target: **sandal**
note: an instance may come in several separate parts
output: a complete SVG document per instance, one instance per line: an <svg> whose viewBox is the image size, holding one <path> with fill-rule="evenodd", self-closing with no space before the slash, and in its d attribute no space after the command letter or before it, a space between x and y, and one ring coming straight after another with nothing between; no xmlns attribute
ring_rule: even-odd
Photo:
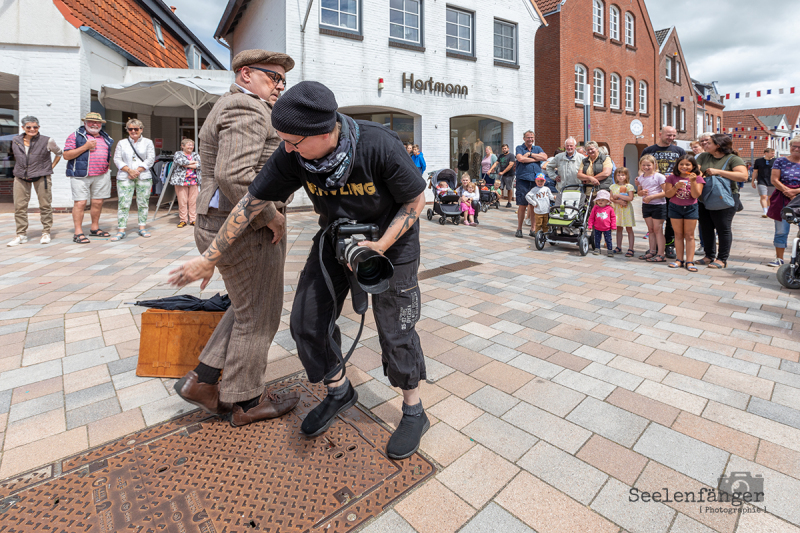
<svg viewBox="0 0 800 533"><path fill-rule="evenodd" d="M684 261L680 260L676 260L675 262L669 264L668 267L671 268L683 268L684 266Z"/></svg>
<svg viewBox="0 0 800 533"><path fill-rule="evenodd" d="M90 243L90 240L82 233L80 234L74 234L73 238L73 242L76 243L82 244L86 244Z"/></svg>
<svg viewBox="0 0 800 533"><path fill-rule="evenodd" d="M103 230L98 228L97 230L90 230L90 236L97 237L110 237L109 233Z"/></svg>
<svg viewBox="0 0 800 533"><path fill-rule="evenodd" d="M125 238L126 234L126 232L118 232L115 236L110 239L110 241L115 242L119 241Z"/></svg>
<svg viewBox="0 0 800 533"><path fill-rule="evenodd" d="M713 262L714 260L707 257L702 258L702 259L695 261L695 264L700 265L707 265Z"/></svg>
<svg viewBox="0 0 800 533"><path fill-rule="evenodd" d="M625 255L625 257L633 257L635 254L634 250L629 248Z"/></svg>
<svg viewBox="0 0 800 533"><path fill-rule="evenodd" d="M618 246L611 251L615 254L622 253L622 251L620 247Z"/></svg>
<svg viewBox="0 0 800 533"><path fill-rule="evenodd" d="M137 233L138 233L138 235L145 238L148 238L152 235L144 229L139 229Z"/></svg>
<svg viewBox="0 0 800 533"><path fill-rule="evenodd" d="M655 255L650 258L645 260L648 262L658 263L662 262L666 262L666 258L664 256L660 255Z"/></svg>
<svg viewBox="0 0 800 533"><path fill-rule="evenodd" d="M708 265L709 268L718 269L722 269L727 267L727 266L726 262L715 260Z"/></svg>
<svg viewBox="0 0 800 533"><path fill-rule="evenodd" d="M640 260L648 260L656 255L657 251L649 250L639 257Z"/></svg>
<svg viewBox="0 0 800 533"><path fill-rule="evenodd" d="M685 268L690 272L698 272L698 270L695 266L695 263L691 261L687 261L685 264Z"/></svg>

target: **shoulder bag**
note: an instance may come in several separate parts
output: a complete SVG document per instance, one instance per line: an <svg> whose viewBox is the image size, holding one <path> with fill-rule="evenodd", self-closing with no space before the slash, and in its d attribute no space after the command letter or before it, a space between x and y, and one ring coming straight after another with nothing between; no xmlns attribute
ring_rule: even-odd
<svg viewBox="0 0 800 533"><path fill-rule="evenodd" d="M702 202L707 210L721 210L730 208L736 206L736 201L732 192L731 181L720 176L714 175L705 177L705 184L699 201ZM729 155L722 167L724 169L733 155Z"/></svg>
<svg viewBox="0 0 800 533"><path fill-rule="evenodd" d="M144 166L145 158L144 158L139 154L130 138L131 137L128 137L128 141L134 153L142 162L142 166ZM146 168L146 171L150 171L152 169L150 168Z"/></svg>

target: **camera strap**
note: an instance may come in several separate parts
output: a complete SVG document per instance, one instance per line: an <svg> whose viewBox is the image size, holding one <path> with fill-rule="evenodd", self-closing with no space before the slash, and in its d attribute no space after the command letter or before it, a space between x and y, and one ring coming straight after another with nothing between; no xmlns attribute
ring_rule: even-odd
<svg viewBox="0 0 800 533"><path fill-rule="evenodd" d="M343 356L341 347L335 340L333 335L335 331L338 308L338 303L335 290L332 281L323 261L323 252L326 239L333 236L340 225L350 223L350 220L342 218L335 221L328 225L321 235L319 245L319 261L323 277L332 299L332 309L331 318L327 332L327 342L339 361L339 363L324 377L323 382L326 385L344 378L346 374L346 365L355 349L360 339L363 329L365 321L365 313L361 313L361 320L359 329L351 347L345 356ZM337 379L332 379L341 371L342 376Z"/></svg>

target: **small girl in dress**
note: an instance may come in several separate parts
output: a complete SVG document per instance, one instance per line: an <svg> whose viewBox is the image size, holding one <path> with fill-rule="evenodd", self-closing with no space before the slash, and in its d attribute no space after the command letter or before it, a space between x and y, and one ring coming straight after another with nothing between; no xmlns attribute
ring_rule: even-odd
<svg viewBox="0 0 800 533"><path fill-rule="evenodd" d="M680 268L685 267L690 272L697 272L694 261L694 253L695 249L694 234L699 214L698 199L702 193L705 182L695 158L688 153L676 160L674 167L674 173L666 178L665 192L666 196L671 199L669 203L668 212L675 233L676 261L668 265L671 268Z"/></svg>
<svg viewBox="0 0 800 533"><path fill-rule="evenodd" d="M473 182L469 182L461 193L460 204L461 210L464 217L464 224L468 226L476 225L474 222L475 209L471 206L473 201L478 201L480 197L476 189L476 184Z"/></svg>
<svg viewBox="0 0 800 533"><path fill-rule="evenodd" d="M640 174L637 180L639 196L643 196L642 214L648 227L649 241L649 250L638 258L650 262L666 262L665 255L665 238L663 230L663 224L667 217L667 207L664 189L666 178L663 174L657 172L656 158L648 154L641 158L639 164Z"/></svg>
<svg viewBox="0 0 800 533"><path fill-rule="evenodd" d="M629 183L629 173L626 167L620 167L616 169L615 178L615 183L610 186L611 198L615 213L617 224L616 238L617 246L613 251L616 253L622 253L621 246L623 239L623 230L627 231L629 247L624 257L633 257L634 253L634 237L635 217L632 202L636 194L636 188Z"/></svg>

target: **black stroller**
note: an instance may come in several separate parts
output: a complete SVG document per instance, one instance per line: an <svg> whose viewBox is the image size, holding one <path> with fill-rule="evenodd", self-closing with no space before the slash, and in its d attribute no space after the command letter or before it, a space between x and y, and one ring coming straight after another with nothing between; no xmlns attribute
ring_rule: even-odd
<svg viewBox="0 0 800 533"><path fill-rule="evenodd" d="M797 235L793 240L791 244L791 260L778 268L777 274L778 280L784 287L791 289L800 289L800 228ZM791 224L800 224L800 196L796 196L782 209L781 214L782 219Z"/></svg>
<svg viewBox="0 0 800 533"><path fill-rule="evenodd" d="M489 207L494 207L498 210L500 204L499 197L496 192L489 190L480 190L481 211L485 213L488 211Z"/></svg>
<svg viewBox="0 0 800 533"><path fill-rule="evenodd" d="M455 171L448 169L443 169L429 174L430 185L434 194L434 200L432 208L428 208L427 213L428 220L432 220L434 215L439 215L439 224L444 225L449 218L457 226L461 221L461 212L458 194L454 192L440 195L437 190L438 183L442 181L447 182L451 190L455 191L457 184L457 177ZM476 223L477 221L477 211L476 213Z"/></svg>

